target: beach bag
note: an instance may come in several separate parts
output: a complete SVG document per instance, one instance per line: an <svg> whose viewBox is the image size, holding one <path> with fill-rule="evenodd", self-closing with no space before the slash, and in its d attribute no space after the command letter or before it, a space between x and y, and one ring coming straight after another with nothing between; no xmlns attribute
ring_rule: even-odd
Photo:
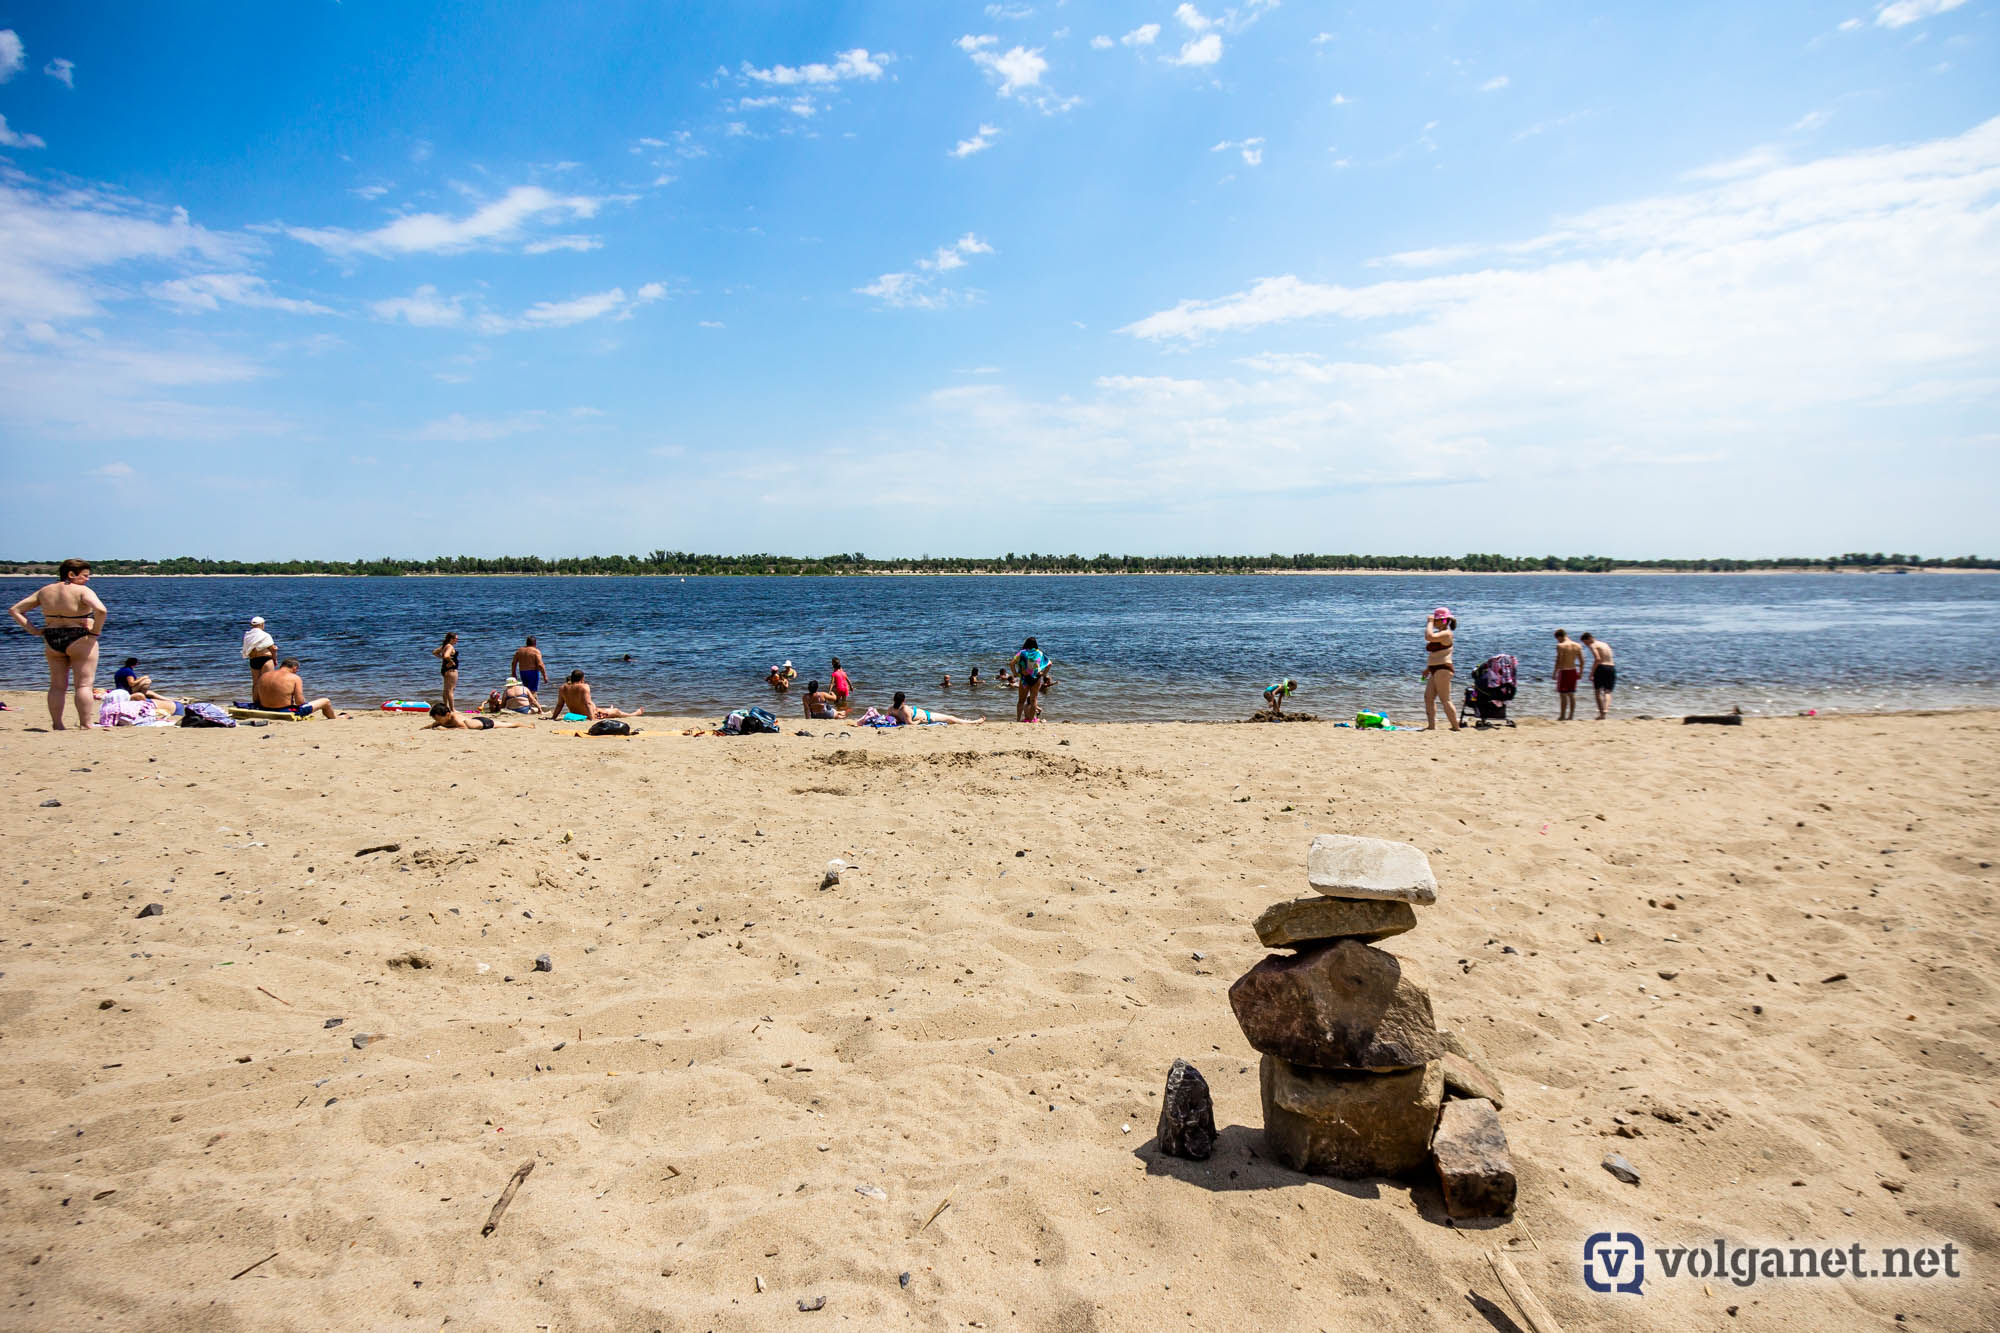
<svg viewBox="0 0 2000 1333"><path fill-rule="evenodd" d="M781 733L781 728L776 717L769 711L760 707L753 707L745 711L740 734Z"/></svg>
<svg viewBox="0 0 2000 1333"><path fill-rule="evenodd" d="M238 723L220 707L211 703L191 702L185 705L180 724L183 727L235 727Z"/></svg>
<svg viewBox="0 0 2000 1333"><path fill-rule="evenodd" d="M615 719L603 719L593 724L586 734L596 736L628 736L632 734L632 729L626 721Z"/></svg>
<svg viewBox="0 0 2000 1333"><path fill-rule="evenodd" d="M1358 729L1383 729L1387 721L1385 715L1372 711L1361 711L1355 717L1354 726Z"/></svg>

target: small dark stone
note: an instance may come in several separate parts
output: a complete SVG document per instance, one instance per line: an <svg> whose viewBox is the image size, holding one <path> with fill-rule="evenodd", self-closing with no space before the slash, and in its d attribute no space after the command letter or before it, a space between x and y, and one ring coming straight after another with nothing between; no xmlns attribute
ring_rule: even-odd
<svg viewBox="0 0 2000 1333"><path fill-rule="evenodd" d="M137 913L137 918L145 918L163 915L164 911L163 905L159 903L149 903Z"/></svg>
<svg viewBox="0 0 2000 1333"><path fill-rule="evenodd" d="M52 798L41 803L41 808L56 808L61 806L61 802L56 799Z"/></svg>
<svg viewBox="0 0 2000 1333"><path fill-rule="evenodd" d="M110 999L101 1000L98 1006L99 1010L107 1010L115 1007L115 1001Z"/></svg>
<svg viewBox="0 0 2000 1333"><path fill-rule="evenodd" d="M826 1301L825 1296L818 1296L809 1300L800 1298L797 1302L797 1309L801 1312L813 1312L821 1310L825 1307Z"/></svg>
<svg viewBox="0 0 2000 1333"><path fill-rule="evenodd" d="M545 953L537 956L534 965L534 970L538 972L552 972L553 968L552 960L549 954Z"/></svg>
<svg viewBox="0 0 2000 1333"><path fill-rule="evenodd" d="M1640 1175L1628 1160L1615 1153L1606 1156L1602 1163L1604 1169L1618 1179L1627 1184L1636 1185L1640 1183Z"/></svg>
<svg viewBox="0 0 2000 1333"><path fill-rule="evenodd" d="M911 1280L911 1274L907 1271L900 1273L898 1279L900 1287L907 1288Z"/></svg>
<svg viewBox="0 0 2000 1333"><path fill-rule="evenodd" d="M1169 1071L1157 1132L1160 1150L1165 1154L1196 1160L1207 1160L1212 1153L1217 1137L1211 1092L1199 1070L1184 1059L1177 1059Z"/></svg>
<svg viewBox="0 0 2000 1333"><path fill-rule="evenodd" d="M374 1042L381 1039L382 1034L358 1033L351 1038L354 1049L364 1049Z"/></svg>
<svg viewBox="0 0 2000 1333"><path fill-rule="evenodd" d="M326 1020L322 1026L326 1029L331 1029L340 1026L344 1023L344 1018L340 1017L334 1017Z"/></svg>

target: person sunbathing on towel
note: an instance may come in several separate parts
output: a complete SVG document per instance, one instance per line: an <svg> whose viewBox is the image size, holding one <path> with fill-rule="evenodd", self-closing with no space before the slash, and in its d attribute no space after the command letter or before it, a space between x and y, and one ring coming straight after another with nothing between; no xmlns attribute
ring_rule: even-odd
<svg viewBox="0 0 2000 1333"><path fill-rule="evenodd" d="M952 715L921 708L915 708L907 704L905 692L897 691L888 714L903 725L932 724L952 724L975 725L983 724L985 718L965 719Z"/></svg>
<svg viewBox="0 0 2000 1333"><path fill-rule="evenodd" d="M487 730L497 728L528 728L529 724L512 719L491 717L482 715L463 715L441 703L432 706L429 711L432 720L425 730L434 729Z"/></svg>
<svg viewBox="0 0 2000 1333"><path fill-rule="evenodd" d="M593 699L583 669L575 669L570 674L567 682L560 687L557 705L557 720L592 722L607 718L637 717L643 714L643 708L627 711L612 707L598 706Z"/></svg>
<svg viewBox="0 0 2000 1333"><path fill-rule="evenodd" d="M276 668L267 668L256 677L251 699L259 709L292 713L305 717L316 712L332 720L339 716L329 699L321 697L307 702L296 659L286 658Z"/></svg>

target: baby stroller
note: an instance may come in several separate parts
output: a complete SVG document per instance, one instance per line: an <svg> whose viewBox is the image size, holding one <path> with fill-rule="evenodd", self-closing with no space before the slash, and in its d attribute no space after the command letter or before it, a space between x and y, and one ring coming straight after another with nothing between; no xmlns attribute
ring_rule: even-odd
<svg viewBox="0 0 2000 1333"><path fill-rule="evenodd" d="M1470 685L1464 694L1463 711L1476 717L1475 727L1484 729L1500 723L1512 728L1515 724L1507 715L1507 705L1516 695L1517 660L1513 655L1500 654L1486 660L1473 670Z"/></svg>

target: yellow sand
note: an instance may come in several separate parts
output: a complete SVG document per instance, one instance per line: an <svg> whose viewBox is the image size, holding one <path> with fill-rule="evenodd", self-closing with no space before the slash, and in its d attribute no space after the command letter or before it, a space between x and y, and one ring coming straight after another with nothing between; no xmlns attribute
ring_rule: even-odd
<svg viewBox="0 0 2000 1333"><path fill-rule="evenodd" d="M1483 1256L1500 1245L1565 1328L1703 1329L1995 1327L2000 1233L1994 905L2000 718L1990 714L1755 720L1738 730L1619 720L1468 734L1367 734L1325 726L1065 725L723 738L664 735L645 745L532 731L429 734L410 716L228 730L50 734L36 694L0 717L10 893L0 913L0 1255L6 1328L1229 1329L1492 1329L1482 1304L1508 1305ZM1442 895L1391 948L1429 977L1440 1022L1462 1030L1502 1076L1521 1201L1515 1221L1487 1229L1445 1222L1435 1183L1313 1181L1261 1160L1255 1062L1229 1013L1227 985L1262 955L1248 923L1270 901L1304 893L1304 852L1319 830L1409 839L1430 853ZM1970 1275L1955 1282L1649 1283L1645 1296L1590 1297L1578 1275L1583 1236L1608 1227L1660 1242L1956 1243ZM1194 1060L1214 1087L1222 1144L1207 1164L1159 1159L1151 1146L1164 1072L1176 1055ZM512 1171L538 1163L490 1238L479 1230ZM1599 1167L1616 1150L1644 1174L1632 1188ZM817 887L831 857L855 865L836 888Z"/></svg>

